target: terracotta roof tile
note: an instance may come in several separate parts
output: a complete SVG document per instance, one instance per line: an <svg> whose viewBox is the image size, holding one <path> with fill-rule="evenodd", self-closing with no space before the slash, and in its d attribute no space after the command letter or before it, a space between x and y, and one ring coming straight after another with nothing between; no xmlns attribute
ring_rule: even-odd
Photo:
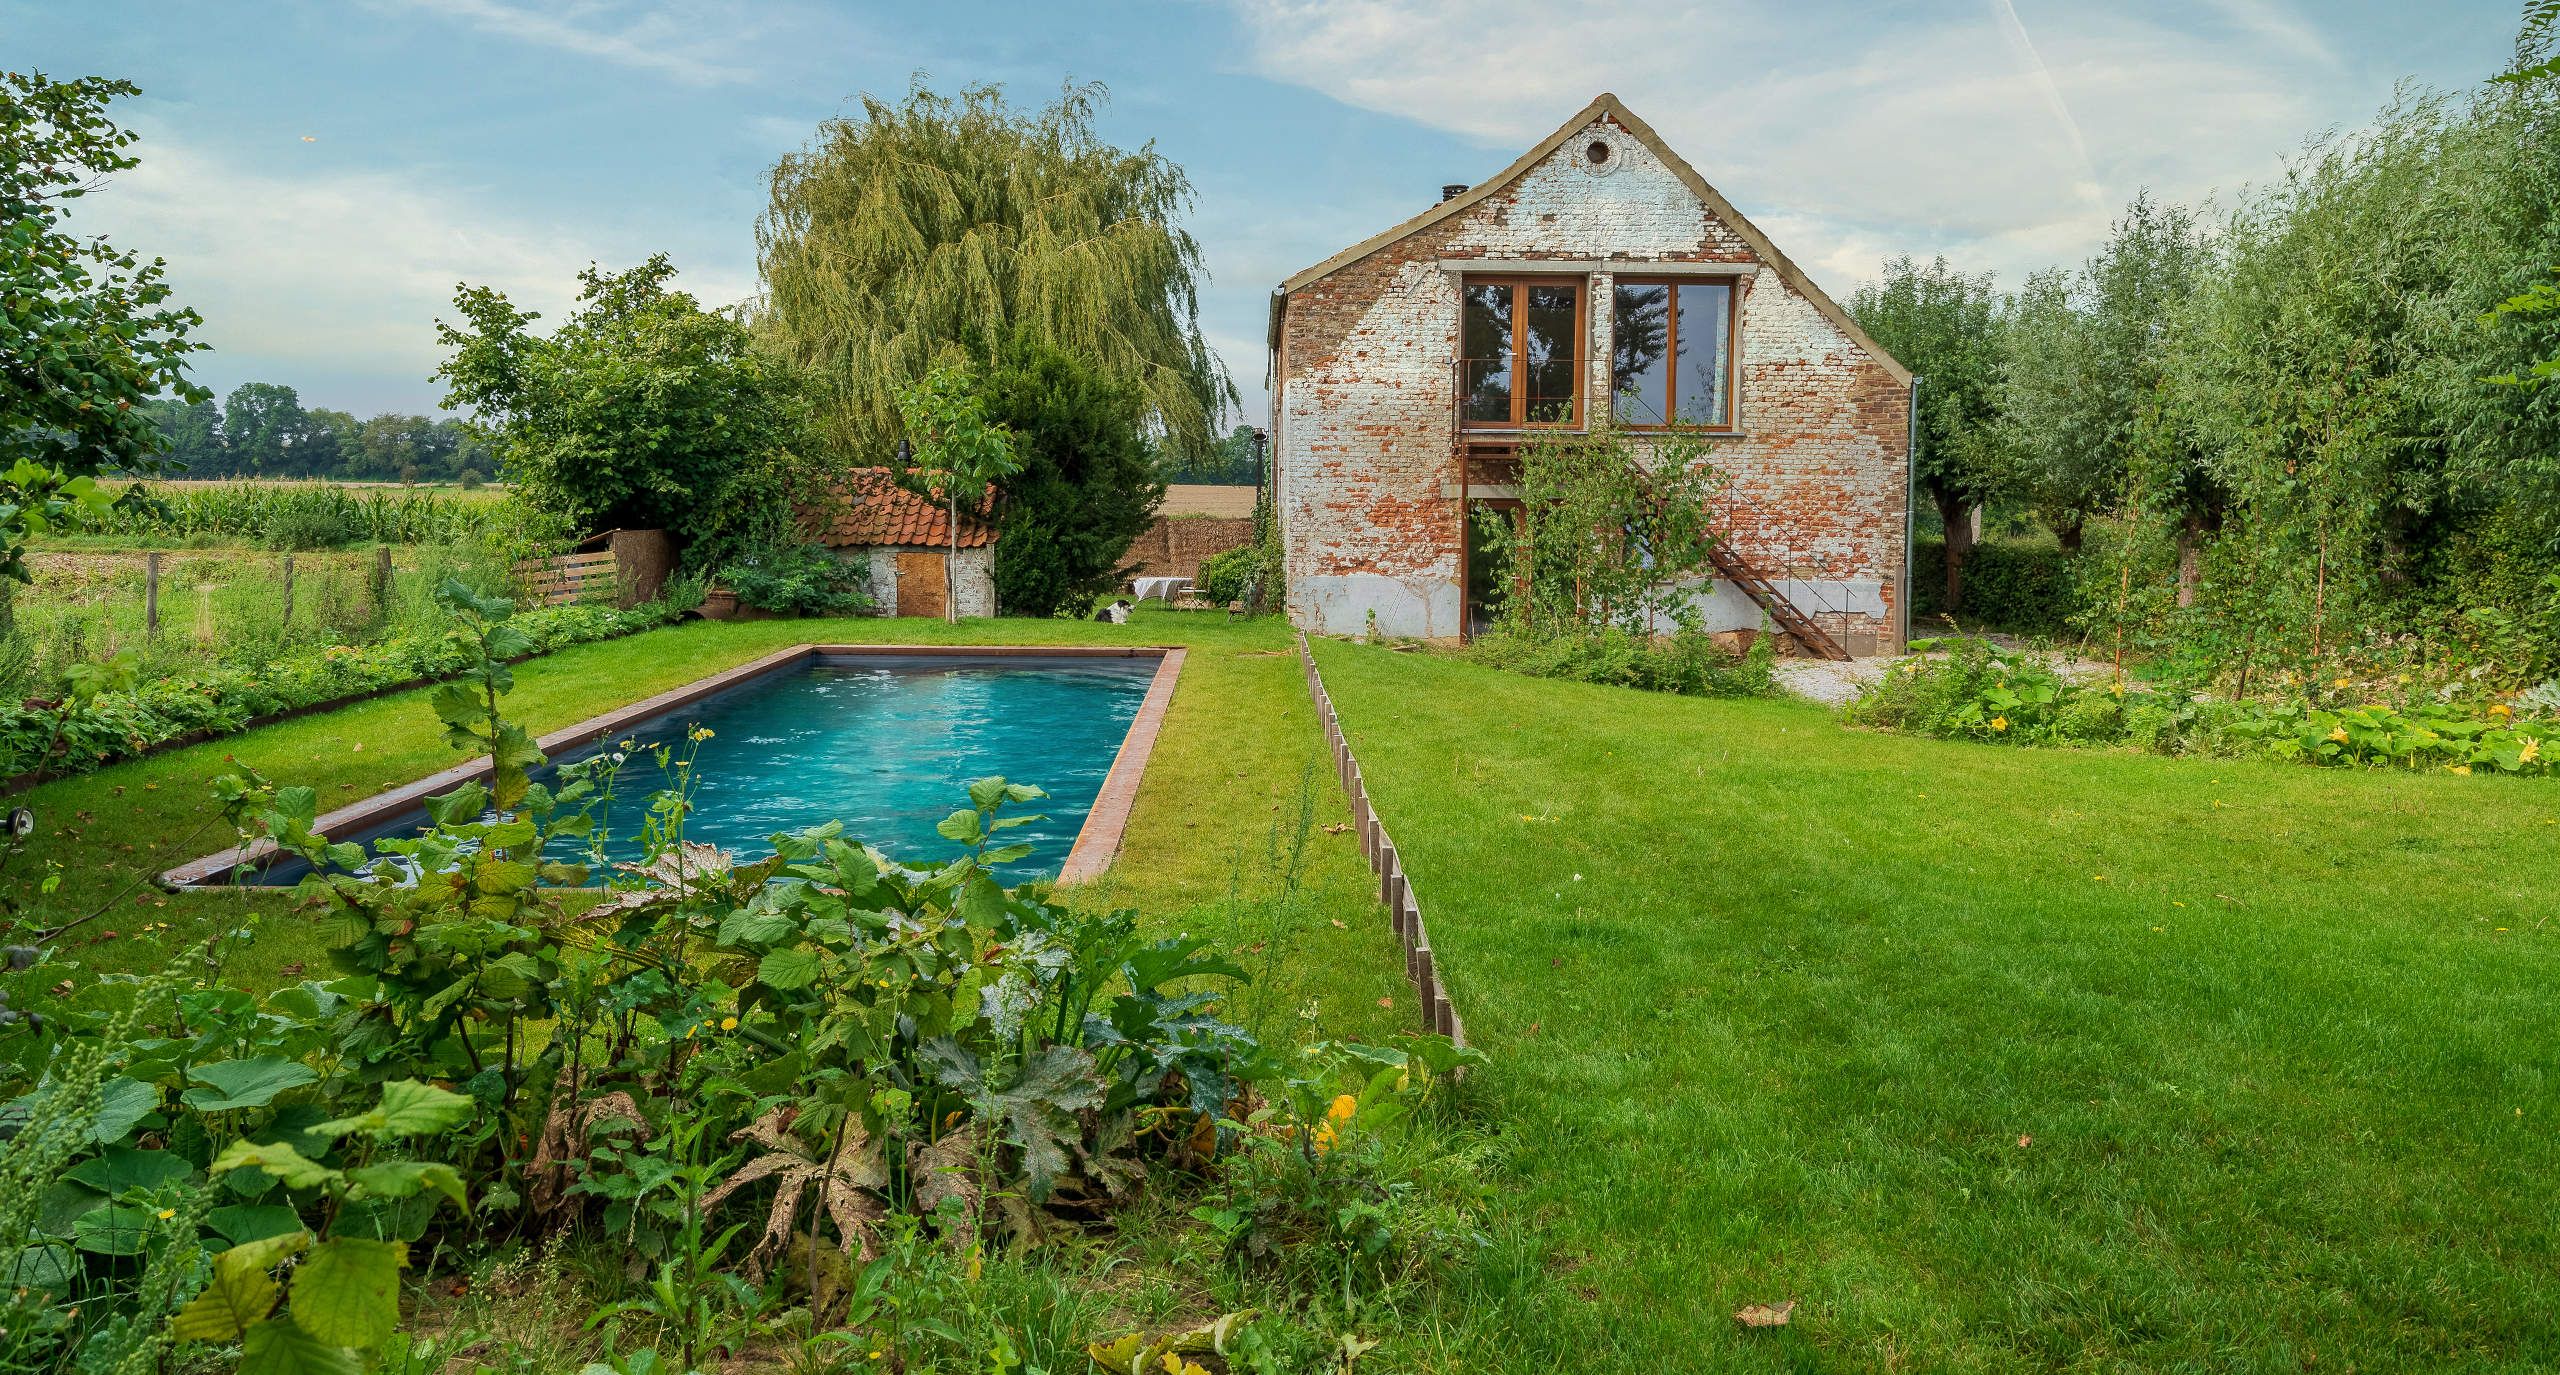
<svg viewBox="0 0 2560 1375"><path fill-rule="evenodd" d="M842 500L808 513L820 523L818 540L829 547L902 546L951 547L944 507L938 502L898 486L890 469L874 467L851 470L838 488ZM985 519L965 508L961 513L958 545L964 549L993 545L997 533Z"/></svg>

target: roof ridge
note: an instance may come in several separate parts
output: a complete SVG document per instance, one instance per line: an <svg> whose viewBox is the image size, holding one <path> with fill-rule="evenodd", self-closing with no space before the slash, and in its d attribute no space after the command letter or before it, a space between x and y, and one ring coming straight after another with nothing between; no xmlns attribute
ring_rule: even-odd
<svg viewBox="0 0 2560 1375"><path fill-rule="evenodd" d="M1844 333L1848 339L1907 385L1914 375L1858 325L1844 308L1808 276L1786 254L1613 93L1605 91L1495 176L1283 280L1275 295L1289 295L1389 245L1475 206L1527 173L1581 129L1602 118L1614 122L1658 158L1710 213L1745 242L1757 257Z"/></svg>

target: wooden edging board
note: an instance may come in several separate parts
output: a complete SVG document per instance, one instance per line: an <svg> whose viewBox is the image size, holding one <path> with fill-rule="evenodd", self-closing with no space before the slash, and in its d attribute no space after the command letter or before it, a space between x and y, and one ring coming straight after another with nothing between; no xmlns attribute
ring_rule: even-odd
<svg viewBox="0 0 2560 1375"><path fill-rule="evenodd" d="M1364 778L1312 656L1307 636L1301 631L1297 640L1305 677L1347 798L1363 855L1379 880L1379 894L1403 949L1407 976L1414 986L1426 1026L1462 1047L1466 1045L1464 1026L1444 983L1428 937L1418 896L1401 863L1401 855L1366 793Z"/></svg>
<svg viewBox="0 0 2560 1375"><path fill-rule="evenodd" d="M814 657L862 655L963 658L1155 658L1159 661L1148 691L1066 861L1070 873L1081 863L1087 878L1107 867L1116 852L1185 655L1182 648L1158 646L885 645L803 644L793 646L546 734L536 742L545 755L555 755L604 739L654 718ZM418 808L428 799L490 774L490 762L482 756L322 814L313 829L323 835L366 831ZM224 886L238 867L260 868L277 858L273 842L262 837L248 846L230 848L163 871L160 883L176 891Z"/></svg>

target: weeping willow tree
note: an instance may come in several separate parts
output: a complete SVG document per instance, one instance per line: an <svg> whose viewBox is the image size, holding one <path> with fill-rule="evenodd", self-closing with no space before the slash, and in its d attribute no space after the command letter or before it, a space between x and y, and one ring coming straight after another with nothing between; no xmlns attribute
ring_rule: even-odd
<svg viewBox="0 0 2560 1375"><path fill-rule="evenodd" d="M1016 339L1068 352L1144 398L1150 424L1178 457L1204 453L1236 392L1197 326L1197 292L1205 275L1198 246L1178 225L1193 196L1184 171L1148 145L1132 152L1105 143L1093 129L1101 86L1067 86L1056 102L1034 113L1009 106L995 86L972 86L950 99L918 86L897 104L865 96L860 117L826 121L808 146L777 163L757 237L764 288L759 324L769 341L819 378L822 425L849 458L880 462L901 436L895 395L942 363L987 363Z"/></svg>

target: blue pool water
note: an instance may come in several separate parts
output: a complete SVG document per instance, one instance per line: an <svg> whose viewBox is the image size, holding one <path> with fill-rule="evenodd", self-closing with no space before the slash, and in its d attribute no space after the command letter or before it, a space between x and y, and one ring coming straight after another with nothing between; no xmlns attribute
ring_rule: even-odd
<svg viewBox="0 0 2560 1375"><path fill-rule="evenodd" d="M1039 813L1047 819L1004 833L1034 846L1031 856L1008 868L1011 880L1054 874L1063 863L1158 667L1156 658L966 658L825 655L759 678L622 732L613 743L637 741L608 816L612 860L639 859L637 837L649 794L664 784L647 748L662 743L679 755L697 725L713 732L700 746L687 837L758 857L772 834L842 820L846 837L917 868L938 865L960 853L934 827L966 802L965 784L990 774L1039 785L1050 797L1009 811ZM364 842L421 829L422 813L361 834L332 837ZM300 864L276 865L261 881L290 884L305 872Z"/></svg>

